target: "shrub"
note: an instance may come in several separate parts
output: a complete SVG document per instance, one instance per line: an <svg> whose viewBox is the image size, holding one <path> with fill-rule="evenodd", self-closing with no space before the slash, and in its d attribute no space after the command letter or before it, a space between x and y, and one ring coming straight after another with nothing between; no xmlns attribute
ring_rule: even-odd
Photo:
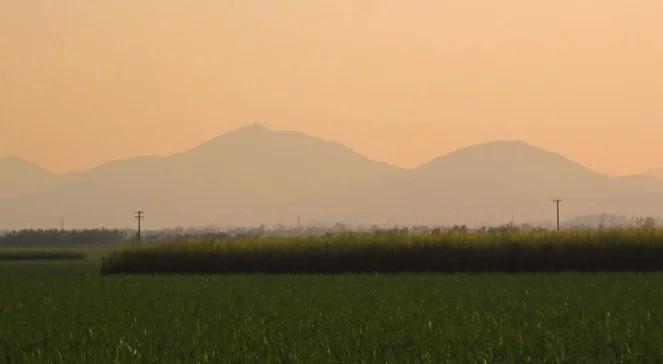
<svg viewBox="0 0 663 364"><path fill-rule="evenodd" d="M648 271L663 270L663 232L655 230L615 230L599 232L533 232L529 233L515 232L469 233L456 231L440 234L414 234L400 231L387 234L369 234L349 233L320 237L281 238L271 237L180 243L175 242L112 252L102 263L102 273L297 273L422 272L536 272L559 271Z"/></svg>

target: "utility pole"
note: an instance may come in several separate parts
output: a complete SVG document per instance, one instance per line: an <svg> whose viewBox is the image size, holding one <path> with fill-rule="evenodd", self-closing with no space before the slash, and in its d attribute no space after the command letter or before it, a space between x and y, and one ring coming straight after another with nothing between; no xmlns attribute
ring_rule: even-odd
<svg viewBox="0 0 663 364"><path fill-rule="evenodd" d="M558 198L553 200L553 201L556 205L557 219L557 230L559 233L560 229L560 211L559 206L562 201L562 200Z"/></svg>
<svg viewBox="0 0 663 364"><path fill-rule="evenodd" d="M61 217L60 220L60 230L63 231L64 231L64 217Z"/></svg>
<svg viewBox="0 0 663 364"><path fill-rule="evenodd" d="M140 245L141 239L141 223L144 218L144 212L140 210L135 212L135 219L137 220L138 224L138 228L136 238L137 241Z"/></svg>

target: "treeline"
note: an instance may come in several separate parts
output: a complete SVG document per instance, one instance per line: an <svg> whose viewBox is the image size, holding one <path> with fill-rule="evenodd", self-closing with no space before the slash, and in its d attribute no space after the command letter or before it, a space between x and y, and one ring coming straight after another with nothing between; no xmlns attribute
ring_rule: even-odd
<svg viewBox="0 0 663 364"><path fill-rule="evenodd" d="M12 231L0 236L0 247L46 247L63 246L86 245L107 244L124 242L130 239L130 234L120 230L112 229L61 230L53 229L46 230L38 229L31 229L29 230Z"/></svg>
<svg viewBox="0 0 663 364"><path fill-rule="evenodd" d="M12 261L35 260L76 260L85 259L86 255L82 252L49 250L23 250L19 251L0 251L0 261Z"/></svg>

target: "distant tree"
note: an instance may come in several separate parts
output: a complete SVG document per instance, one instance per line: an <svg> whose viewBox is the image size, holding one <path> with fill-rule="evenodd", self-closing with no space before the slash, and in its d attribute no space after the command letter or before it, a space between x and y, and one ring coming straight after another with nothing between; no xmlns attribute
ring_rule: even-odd
<svg viewBox="0 0 663 364"><path fill-rule="evenodd" d="M511 223L507 223L509 224L500 225L495 227L490 227L488 230L489 233L501 233L512 232L516 232L520 231L520 228Z"/></svg>
<svg viewBox="0 0 663 364"><path fill-rule="evenodd" d="M656 227L656 221L654 218L650 217L646 217L642 226L646 229L652 229Z"/></svg>
<svg viewBox="0 0 663 364"><path fill-rule="evenodd" d="M467 233L468 231L468 229L466 225L454 225L450 230L450 232L459 233Z"/></svg>
<svg viewBox="0 0 663 364"><path fill-rule="evenodd" d="M346 225L342 223L338 222L331 228L332 232L337 233L342 233L348 231L348 229Z"/></svg>
<svg viewBox="0 0 663 364"><path fill-rule="evenodd" d="M434 236L438 236L442 234L442 229L441 229L438 227L437 227L432 230L431 230L430 234Z"/></svg>
<svg viewBox="0 0 663 364"><path fill-rule="evenodd" d="M56 246L79 245L90 245L115 243L124 241L128 238L125 232L118 230L99 229L87 230L65 230L51 229L49 230L35 229L8 232L0 238L0 246L11 247L44 246L42 247Z"/></svg>

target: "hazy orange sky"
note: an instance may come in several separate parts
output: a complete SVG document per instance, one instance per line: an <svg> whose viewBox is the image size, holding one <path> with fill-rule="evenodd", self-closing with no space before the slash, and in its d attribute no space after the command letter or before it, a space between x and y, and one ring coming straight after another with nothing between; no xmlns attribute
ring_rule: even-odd
<svg viewBox="0 0 663 364"><path fill-rule="evenodd" d="M410 168L462 146L498 139L520 139L570 157L594 169L611 174L626 174L663 166L663 0L562 0L554 1L508 0L416 1L394 0L366 1L264 1L178 1L172 0L52 1L0 1L0 156L19 156L58 172L84 169L109 160L145 154L167 154L182 151L219 134L258 121L271 128L296 130L341 142L371 158Z"/></svg>

